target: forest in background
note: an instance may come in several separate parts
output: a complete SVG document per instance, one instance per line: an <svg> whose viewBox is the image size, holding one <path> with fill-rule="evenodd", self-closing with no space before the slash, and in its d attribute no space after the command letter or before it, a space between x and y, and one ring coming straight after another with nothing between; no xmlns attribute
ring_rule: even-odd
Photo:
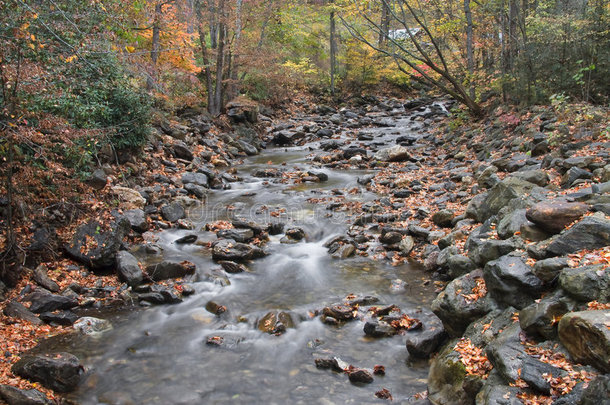
<svg viewBox="0 0 610 405"><path fill-rule="evenodd" d="M28 197L73 203L81 200L80 183L73 181L90 175L106 155L118 161L121 151L136 152L149 140L152 124L167 116L190 108L206 110L213 118L224 112L228 102L238 97L282 110L301 97L314 97L338 104L357 96L384 93L406 96L429 93L449 96L460 102L453 112L456 125L500 105L520 107L539 103L564 108L570 101L607 105L610 85L610 5L605 0L500 0L488 1L320 0L303 2L291 0L191 0L129 1L55 0L49 1L0 0L0 156L2 167L3 251L12 251L16 245L13 221L16 210L25 216ZM22 206L15 207L14 195L21 196Z"/></svg>

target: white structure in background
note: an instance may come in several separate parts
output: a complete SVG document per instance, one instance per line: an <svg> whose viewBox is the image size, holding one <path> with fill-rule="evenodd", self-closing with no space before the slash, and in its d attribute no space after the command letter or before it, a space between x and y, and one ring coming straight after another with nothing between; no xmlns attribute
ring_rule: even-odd
<svg viewBox="0 0 610 405"><path fill-rule="evenodd" d="M392 40L406 40L410 38L409 33L409 32L414 36L418 34L421 30L421 28L410 28L408 33L407 29L403 29L389 30L388 33L388 38Z"/></svg>

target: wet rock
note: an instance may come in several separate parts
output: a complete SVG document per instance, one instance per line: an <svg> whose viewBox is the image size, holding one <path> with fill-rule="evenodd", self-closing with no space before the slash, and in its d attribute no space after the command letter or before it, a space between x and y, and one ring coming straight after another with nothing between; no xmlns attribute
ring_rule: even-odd
<svg viewBox="0 0 610 405"><path fill-rule="evenodd" d="M599 265L586 266L577 268L567 268L562 271L559 277L559 284L568 295L580 301L585 302L596 300L602 302L606 302L610 301L610 272L601 264Z"/></svg>
<svg viewBox="0 0 610 405"><path fill-rule="evenodd" d="M347 372L350 382L355 383L365 384L372 383L374 380L373 376L371 372L367 370L358 368L350 368Z"/></svg>
<svg viewBox="0 0 610 405"><path fill-rule="evenodd" d="M383 149L378 152L375 156L376 160L387 162L398 162L409 161L413 159L408 148L400 145L397 145L392 147Z"/></svg>
<svg viewBox="0 0 610 405"><path fill-rule="evenodd" d="M521 257L507 255L486 264L484 271L484 277L488 292L498 303L511 306L520 309L530 305L539 295L542 291L542 281L536 277L530 266L526 265Z"/></svg>
<svg viewBox="0 0 610 405"><path fill-rule="evenodd" d="M398 331L388 323L383 321L379 321L376 319L369 319L365 324L363 328L365 335L376 338L389 337L395 335Z"/></svg>
<svg viewBox="0 0 610 405"><path fill-rule="evenodd" d="M352 295L347 297L345 302L350 306L353 307L357 305L360 306L372 305L373 304L379 302L379 298L374 296L366 295L368 296L354 296Z"/></svg>
<svg viewBox="0 0 610 405"><path fill-rule="evenodd" d="M175 278L181 278L187 275L195 273L196 266L192 263L187 261L178 262L170 261L164 261L157 264L153 264L146 267L146 271L150 278L157 281Z"/></svg>
<svg viewBox="0 0 610 405"><path fill-rule="evenodd" d="M206 304L205 309L209 312L215 315L221 315L221 314L226 312L227 310L226 306L220 305L213 301L208 301Z"/></svg>
<svg viewBox="0 0 610 405"><path fill-rule="evenodd" d="M270 311L257 322L257 326L260 331L271 334L280 334L285 332L287 328L293 328L294 324L293 320L290 314L286 312L282 311Z"/></svg>
<svg viewBox="0 0 610 405"><path fill-rule="evenodd" d="M544 230L553 234L561 232L566 226L582 217L590 208L587 204L577 202L573 203L555 200L539 202L525 212L527 219L540 227Z"/></svg>
<svg viewBox="0 0 610 405"><path fill-rule="evenodd" d="M73 328L83 334L89 336L95 336L112 329L113 327L110 321L93 317L81 317L74 323Z"/></svg>
<svg viewBox="0 0 610 405"><path fill-rule="evenodd" d="M96 169L87 180L87 182L90 186L96 190L101 190L106 186L107 182L107 176L104 170L102 169Z"/></svg>
<svg viewBox="0 0 610 405"><path fill-rule="evenodd" d="M552 256L561 256L576 252L583 249L587 249L591 250L601 248L610 245L610 220L603 215L596 214L586 217L574 225L569 229L565 230L548 241L543 243L543 247L546 246L546 254Z"/></svg>
<svg viewBox="0 0 610 405"><path fill-rule="evenodd" d="M220 239L232 239L238 242L242 243L246 243L254 238L254 230L247 228L245 229L231 229L219 230L217 233L217 237Z"/></svg>
<svg viewBox="0 0 610 405"><path fill-rule="evenodd" d="M227 273L234 274L245 272L249 271L248 270L244 265L230 261L219 261L218 263Z"/></svg>
<svg viewBox="0 0 610 405"><path fill-rule="evenodd" d="M140 293L137 297L140 304L144 306L157 305L162 305L167 303L165 298L161 292L151 291L152 292Z"/></svg>
<svg viewBox="0 0 610 405"><path fill-rule="evenodd" d="M475 320L483 316L495 308L495 304L488 295L473 301L465 299L464 294L469 294L477 285L476 278L482 278L483 275L481 271L477 270L460 277L450 282L431 304L431 309L442 321L445 328L450 335L455 336L461 335L469 324Z"/></svg>
<svg viewBox="0 0 610 405"><path fill-rule="evenodd" d="M340 372L344 372L349 366L347 363L336 357L330 358L318 358L314 360L317 369L330 369L334 371Z"/></svg>
<svg viewBox="0 0 610 405"><path fill-rule="evenodd" d="M273 223L268 225L267 232L271 235L278 235L283 233L284 231L285 224L281 223Z"/></svg>
<svg viewBox="0 0 610 405"><path fill-rule="evenodd" d="M84 373L84 368L77 357L68 353L58 353L53 355L45 356L40 355L36 356L23 356L12 368L13 373L32 381L39 382L44 386L59 392L71 392L78 386Z"/></svg>
<svg viewBox="0 0 610 405"><path fill-rule="evenodd" d="M473 238L474 234L471 234L467 241L468 251L468 256L477 266L482 266L491 261L497 259L514 251L520 246L519 242L515 239L500 240L496 239L483 239L475 242Z"/></svg>
<svg viewBox="0 0 610 405"><path fill-rule="evenodd" d="M237 242L230 239L224 239L214 243L212 255L214 261L233 261L238 262L260 258L266 256L266 254L262 249L255 246Z"/></svg>
<svg viewBox="0 0 610 405"><path fill-rule="evenodd" d="M503 310L497 309L490 312L483 317L470 324L464 333L464 336L470 339L473 345L480 347L485 347L497 337L497 335L514 323L513 317L517 311L514 307L508 307Z"/></svg>
<svg viewBox="0 0 610 405"><path fill-rule="evenodd" d="M591 365L606 373L610 373L610 330L607 326L610 321L610 312L606 310L596 310L594 311L570 312L562 317L558 327L558 332L561 342L567 349L574 360L581 363Z"/></svg>
<svg viewBox="0 0 610 405"><path fill-rule="evenodd" d="M523 404L517 395L520 391L518 388L507 385L505 381L496 373L492 372L487 381L486 381L476 397L476 405L521 405Z"/></svg>
<svg viewBox="0 0 610 405"><path fill-rule="evenodd" d="M31 303L29 310L35 313L50 312L57 310L62 310L74 308L78 305L78 301L74 298L65 296L52 294L42 290L37 290L25 297L24 300L32 302Z"/></svg>
<svg viewBox="0 0 610 405"><path fill-rule="evenodd" d="M92 221L82 226L78 227L70 243L65 246L67 253L76 260L91 267L94 270L102 270L112 268L115 264L116 255L120 248L124 237L128 234L131 228L129 221L125 218L121 217L112 224L109 230L105 230L105 227L97 221Z"/></svg>
<svg viewBox="0 0 610 405"><path fill-rule="evenodd" d="M120 279L126 282L129 286L134 287L142 283L144 275L137 259L130 253L126 251L121 251L117 253L116 260L116 265L117 273Z"/></svg>
<svg viewBox="0 0 610 405"><path fill-rule="evenodd" d="M238 140L237 142L239 145L240 149L244 152L249 156L253 156L258 154L258 152L257 148L249 143L242 140Z"/></svg>
<svg viewBox="0 0 610 405"><path fill-rule="evenodd" d="M331 317L340 321L348 321L354 319L354 309L350 306L342 304L335 304L324 308L322 312L326 316Z"/></svg>
<svg viewBox="0 0 610 405"><path fill-rule="evenodd" d="M192 183L188 183L184 185L184 190L186 190L189 195L193 195L198 198L202 199L205 198L208 192L206 187L202 186Z"/></svg>
<svg viewBox="0 0 610 405"><path fill-rule="evenodd" d="M512 212L504 216L498 224L497 229L498 236L502 239L506 239L510 238L516 234L517 232L521 232L523 225L532 225L526 217L526 209L520 209Z"/></svg>
<svg viewBox="0 0 610 405"><path fill-rule="evenodd" d="M172 146L172 150L175 156L178 158L186 160L191 161L195 158L193 154L189 148L184 142L180 141L176 141Z"/></svg>
<svg viewBox="0 0 610 405"><path fill-rule="evenodd" d="M453 350L458 340L453 340L446 344L436 357L431 362L428 377L428 398L433 404L444 405L470 405L474 404L474 396L478 390L471 391L464 389L473 383L469 380L465 367L461 361L457 352ZM477 379L482 382L480 378Z"/></svg>
<svg viewBox="0 0 610 405"><path fill-rule="evenodd" d="M29 322L35 325L39 325L43 322L32 312L22 304L16 301L10 301L6 306L3 311L4 315L12 318L21 319Z"/></svg>
<svg viewBox="0 0 610 405"><path fill-rule="evenodd" d="M132 229L137 232L142 233L146 232L149 228L149 225L147 221L146 216L143 210L139 209L135 209L131 210L124 211L124 217L128 220L130 224Z"/></svg>
<svg viewBox="0 0 610 405"><path fill-rule="evenodd" d="M455 213L451 210L446 209L433 213L432 220L434 224L440 227L448 228L452 227L452 221L455 215Z"/></svg>
<svg viewBox="0 0 610 405"><path fill-rule="evenodd" d="M470 272L476 268L476 264L471 260L467 257L462 255L450 255L447 260L446 264L448 276L452 279L454 279Z"/></svg>
<svg viewBox="0 0 610 405"><path fill-rule="evenodd" d="M533 269L534 274L546 284L551 284L555 282L559 278L562 269L568 267L568 262L566 258L551 258L542 260L536 262Z"/></svg>
<svg viewBox="0 0 610 405"><path fill-rule="evenodd" d="M174 241L175 244L191 244L196 242L198 238L198 236L193 234L189 234L175 240Z"/></svg>
<svg viewBox="0 0 610 405"><path fill-rule="evenodd" d="M308 171L308 175L316 177L319 181L323 182L328 181L328 176L326 173L317 171Z"/></svg>
<svg viewBox="0 0 610 405"><path fill-rule="evenodd" d="M181 219L185 218L185 211L181 204L177 202L173 202L173 203L165 205L161 208L161 214L164 220L169 221L167 222L173 223Z"/></svg>
<svg viewBox="0 0 610 405"><path fill-rule="evenodd" d="M434 316L431 319L424 323L424 327L422 329L407 333L406 348L411 356L421 358L426 358L436 351L442 343L447 337L447 335L440 319Z"/></svg>
<svg viewBox="0 0 610 405"><path fill-rule="evenodd" d="M35 389L23 390L17 388L9 385L0 385L0 399L3 399L9 405L53 405L53 402L47 398L45 394Z"/></svg>
<svg viewBox="0 0 610 405"><path fill-rule="evenodd" d="M80 316L71 311L57 311L55 312L45 312L40 315L40 319L46 323L65 326L69 326L74 324Z"/></svg>
<svg viewBox="0 0 610 405"><path fill-rule="evenodd" d="M342 152L344 160L345 159L350 159L354 157L359 155L363 157L367 157L367 153L366 149L354 147L347 147L349 148L343 150Z"/></svg>
<svg viewBox="0 0 610 405"><path fill-rule="evenodd" d="M37 284L46 289L52 292L58 292L60 289L59 285L54 281L48 277L47 272L47 268L43 265L39 265L33 272L33 279Z"/></svg>
<svg viewBox="0 0 610 405"><path fill-rule="evenodd" d="M511 176L532 183L541 187L544 187L548 185L550 180L549 175L543 170L526 170L524 171L519 171L512 174Z"/></svg>
<svg viewBox="0 0 610 405"><path fill-rule="evenodd" d="M546 339L554 339L557 335L557 322L569 309L565 301L552 296L543 298L540 302L531 305L519 311L519 321L521 328L530 336L540 336Z"/></svg>
<svg viewBox="0 0 610 405"><path fill-rule="evenodd" d="M356 251L356 247L352 244L348 243L347 244L343 244L338 246L336 250L331 254L332 257L336 259L346 259L354 255Z"/></svg>
<svg viewBox="0 0 610 405"><path fill-rule="evenodd" d="M299 241L305 238L305 231L301 228L290 228L285 231L286 238L287 237L292 240Z"/></svg>

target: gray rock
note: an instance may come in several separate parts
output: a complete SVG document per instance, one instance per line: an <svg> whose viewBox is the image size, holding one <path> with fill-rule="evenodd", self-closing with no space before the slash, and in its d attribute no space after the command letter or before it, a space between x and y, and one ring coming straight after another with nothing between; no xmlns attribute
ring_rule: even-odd
<svg viewBox="0 0 610 405"><path fill-rule="evenodd" d="M498 236L502 239L506 239L510 238L516 234L514 233L520 232L523 225L531 224L526 217L526 209L520 209L511 212L503 217L498 224L497 229Z"/></svg>
<svg viewBox="0 0 610 405"><path fill-rule="evenodd" d="M540 336L546 339L554 339L557 335L557 322L569 309L565 301L552 296L543 298L540 302L531 305L523 309L519 313L519 321L521 328L530 336Z"/></svg>
<svg viewBox="0 0 610 405"><path fill-rule="evenodd" d="M24 298L24 300L31 301L30 310L35 313L50 312L57 310L71 309L77 306L78 302L75 298L59 295L52 294L45 291L37 290Z"/></svg>
<svg viewBox="0 0 610 405"><path fill-rule="evenodd" d="M366 321L363 328L365 335L376 338L388 337L396 334L397 330L392 327L389 323L375 319L371 319Z"/></svg>
<svg viewBox="0 0 610 405"><path fill-rule="evenodd" d="M589 216L581 220L570 228L557 235L544 244L547 255L554 256L561 256L576 252L583 249L589 249L591 250L601 248L610 245L610 220L606 219L603 215L596 214Z"/></svg>
<svg viewBox="0 0 610 405"><path fill-rule="evenodd" d="M412 237L408 235L407 235L403 237L403 238L399 243L399 249L402 255L408 255L412 250L414 246L414 241Z"/></svg>
<svg viewBox="0 0 610 405"><path fill-rule="evenodd" d="M440 319L434 316L431 319L424 323L424 327L422 329L411 331L407 334L406 347L411 356L421 358L426 358L436 351L442 343L447 338L447 334Z"/></svg>
<svg viewBox="0 0 610 405"><path fill-rule="evenodd" d="M372 373L364 369L357 368L353 369L349 369L347 372L350 382L355 383L365 384L372 383L374 379Z"/></svg>
<svg viewBox="0 0 610 405"><path fill-rule="evenodd" d="M137 259L130 253L126 251L121 251L117 253L116 262L117 273L120 279L126 282L129 286L134 287L142 283L144 275L140 267Z"/></svg>
<svg viewBox="0 0 610 405"><path fill-rule="evenodd" d="M249 156L257 155L259 153L258 152L257 148L249 143L242 140L238 140L237 142L238 142L240 149L244 152Z"/></svg>
<svg viewBox="0 0 610 405"><path fill-rule="evenodd" d="M219 261L218 264L220 264L223 269L224 270L228 273L233 274L235 274L243 272L247 272L248 270L244 265L230 261Z"/></svg>
<svg viewBox="0 0 610 405"><path fill-rule="evenodd" d="M561 184L563 188L570 188L577 180L582 179L588 180L593 177L592 173L587 170L581 168L575 167L571 167L562 177L562 182Z"/></svg>
<svg viewBox="0 0 610 405"><path fill-rule="evenodd" d="M202 186L192 183L188 183L184 185L184 189L190 194L200 199L205 198L208 192L206 187Z"/></svg>
<svg viewBox="0 0 610 405"><path fill-rule="evenodd" d="M183 184L194 184L203 187L209 187L209 182L208 178L205 174L197 172L184 172L181 178Z"/></svg>
<svg viewBox="0 0 610 405"><path fill-rule="evenodd" d="M499 240L497 239L484 239L476 244L474 242L467 245L475 247L469 249L468 254L469 258L478 266L483 266L487 263L510 253L517 249L520 245L516 239Z"/></svg>
<svg viewBox="0 0 610 405"><path fill-rule="evenodd" d="M518 311L512 307L508 307L503 310L496 309L490 312L486 315L470 324L464 333L464 337L469 338L474 346L484 348L497 337L501 332L514 323L513 318Z"/></svg>
<svg viewBox="0 0 610 405"><path fill-rule="evenodd" d="M157 264L153 264L146 267L146 271L150 278L157 281L168 279L185 277L187 275L194 274L196 267L193 263L186 261L180 262L168 261L164 261Z"/></svg>
<svg viewBox="0 0 610 405"><path fill-rule="evenodd" d="M403 235L401 233L391 231L393 232L388 232L384 233L379 237L379 241L384 244L387 245L392 245L398 243L402 240Z"/></svg>
<svg viewBox="0 0 610 405"><path fill-rule="evenodd" d="M470 272L476 268L475 264L472 260L465 256L461 255L451 255L448 259L446 264L448 269L447 273L450 278L454 279Z"/></svg>
<svg viewBox="0 0 610 405"><path fill-rule="evenodd" d="M215 243L213 247L212 256L215 261L223 260L240 262L241 261L250 260L264 257L266 254L262 249L255 246L237 242L231 239L223 239Z"/></svg>
<svg viewBox="0 0 610 405"><path fill-rule="evenodd" d="M54 403L47 398L45 394L35 389L23 390L17 388L9 385L0 385L0 399L3 399L9 405L51 405Z"/></svg>
<svg viewBox="0 0 610 405"><path fill-rule="evenodd" d="M524 171L513 172L510 176L516 178L532 183L541 187L544 187L549 184L550 179L548 174L543 170L528 170Z"/></svg>
<svg viewBox="0 0 610 405"><path fill-rule="evenodd" d="M140 233L146 232L149 228L149 225L147 221L146 216L143 210L139 209L135 209L131 210L124 211L124 216L129 222L133 230Z"/></svg>
<svg viewBox="0 0 610 405"><path fill-rule="evenodd" d="M610 405L610 375L606 374L597 377L589 383L587 388L584 389L581 400L580 405Z"/></svg>
<svg viewBox="0 0 610 405"><path fill-rule="evenodd" d="M452 226L452 221L455 215L454 211L447 209L442 210L434 213L432 217L433 223L440 227L448 228Z"/></svg>
<svg viewBox="0 0 610 405"><path fill-rule="evenodd" d="M257 321L257 326L260 331L271 334L281 334L285 332L287 328L294 328L294 322L291 315L287 312L281 311L272 311L264 315L261 319Z"/></svg>
<svg viewBox="0 0 610 405"><path fill-rule="evenodd" d="M106 186L107 182L107 176L103 169L96 169L87 180L87 182L90 186L96 190L101 190Z"/></svg>
<svg viewBox="0 0 610 405"><path fill-rule="evenodd" d="M45 356L40 355L34 356L23 356L12 368L13 373L32 381L39 382L44 386L59 392L71 392L78 386L84 373L84 368L77 357L68 353L58 353L53 355Z"/></svg>
<svg viewBox="0 0 610 405"><path fill-rule="evenodd" d="M45 312L40 315L40 319L46 323L67 326L73 325L79 317L74 312L70 311L58 311L54 312Z"/></svg>
<svg viewBox="0 0 610 405"><path fill-rule="evenodd" d="M487 287L489 293L498 303L511 306L520 309L530 305L539 296L542 291L542 282L534 274L531 267L525 264L524 260L520 257L507 255L486 264L483 274Z"/></svg>
<svg viewBox="0 0 610 405"><path fill-rule="evenodd" d="M441 319L445 328L450 335L455 336L460 336L471 322L485 315L495 308L495 303L490 299L489 294L476 300L466 300L464 294L470 294L477 285L476 278L482 278L482 272L477 270L451 281L432 303L431 306L432 311Z"/></svg>
<svg viewBox="0 0 610 405"><path fill-rule="evenodd" d="M25 320L35 325L39 325L43 323L36 315L23 305L16 301L10 301L6 306L3 311L6 316L13 318Z"/></svg>
<svg viewBox="0 0 610 405"><path fill-rule="evenodd" d="M37 284L46 289L52 292L58 292L60 289L59 285L54 281L48 277L47 272L47 268L43 265L39 265L33 272L33 279Z"/></svg>
<svg viewBox="0 0 610 405"><path fill-rule="evenodd" d="M601 265L595 265L576 268L567 268L562 271L559 277L559 284L566 293L572 297L580 301L585 302L596 300L607 303L610 299L610 272Z"/></svg>
<svg viewBox="0 0 610 405"><path fill-rule="evenodd" d="M76 260L91 267L94 270L102 270L114 267L116 255L121 246L123 238L129 233L131 226L129 222L125 217L121 217L114 222L109 230L105 231L103 225L96 221L93 221L78 227L70 243L65 246L67 253Z"/></svg>
<svg viewBox="0 0 610 405"><path fill-rule="evenodd" d="M96 336L113 328L111 322L107 320L93 317L81 317L74 323L73 328L83 334L89 336Z"/></svg>
<svg viewBox="0 0 610 405"><path fill-rule="evenodd" d="M400 145L395 146L391 147L380 150L375 156L375 160L390 162L399 162L412 160L412 157L408 148Z"/></svg>
<svg viewBox="0 0 610 405"><path fill-rule="evenodd" d="M161 208L161 214L164 219L169 222L173 223L185 217L185 211L181 204L177 202L173 202L173 203L166 205Z"/></svg>
<svg viewBox="0 0 610 405"><path fill-rule="evenodd" d="M191 161L195 158L193 154L189 148L184 142L180 141L176 141L172 146L172 148L174 155L178 158L186 160Z"/></svg>
<svg viewBox="0 0 610 405"><path fill-rule="evenodd" d="M526 211L526 218L546 231L555 234L561 232L566 226L579 219L589 210L589 205L577 202L573 203L557 200L547 200L536 204Z"/></svg>
<svg viewBox="0 0 610 405"><path fill-rule="evenodd" d="M544 259L536 262L533 269L534 274L546 284L552 284L557 281L561 273L561 270L569 266L566 258L550 258L548 259Z"/></svg>
<svg viewBox="0 0 610 405"><path fill-rule="evenodd" d="M527 193L529 193L537 186L532 183L513 177L508 177L496 185L487 193L482 201L476 201L481 204L477 207L473 206L470 210L475 219L482 222L499 213L501 209L508 205L513 199L521 197ZM475 204L473 201L468 205Z"/></svg>
<svg viewBox="0 0 610 405"><path fill-rule="evenodd" d="M567 349L574 360L581 363L591 365L606 373L610 373L610 330L607 326L610 321L610 311L604 310L571 312L563 316L559 323L558 332L561 342Z"/></svg>

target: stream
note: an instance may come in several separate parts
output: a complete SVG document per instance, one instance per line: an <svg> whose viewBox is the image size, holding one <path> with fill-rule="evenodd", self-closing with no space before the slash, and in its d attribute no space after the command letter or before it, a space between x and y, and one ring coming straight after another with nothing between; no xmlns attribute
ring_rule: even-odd
<svg viewBox="0 0 610 405"><path fill-rule="evenodd" d="M403 335L376 339L364 336L362 321L356 320L337 326L324 325L318 317L311 317L310 313L342 300L349 294L377 296L380 305L395 304L404 312L425 322L429 304L435 296L432 285L423 286L428 277L415 262L393 267L387 260L375 261L368 257L356 256L343 260L331 258L324 243L336 236L346 234L350 224L345 212L327 210L324 203L307 202L313 198L329 197L342 192L346 200L365 202L379 197L357 184L357 178L374 171L320 169L311 163L311 154L318 151L318 143L299 147L271 148L237 166L238 181L228 190L211 190L204 204L190 211L189 218L195 225L195 231L172 229L158 233L156 242L163 250L163 259L188 260L197 265L197 273L191 283L197 292L178 304L103 313L115 328L98 336L64 335L42 344L43 351L64 350L77 355L88 370L87 380L68 398L82 404L205 404L228 403L251 404L357 404L380 403L373 393L386 387L399 402L427 389L428 360L410 360ZM216 233L204 231L205 223L241 217L262 224L286 221L286 227L297 226L305 230L306 239L294 244L280 243L281 235L272 236L264 248L270 253L267 257L246 263L250 272L227 275L231 285L210 276L211 269L219 268L204 243L216 240ZM373 384L357 385L350 383L346 375L316 368L314 358L336 356L350 364L370 369L379 364L385 366L386 376L376 376ZM322 183L284 184L274 179L257 178L252 175L256 170L269 168L284 165L290 171L322 170L330 179ZM257 330L257 321L271 310L288 311L296 324L279 337ZM401 117L394 128L362 129L375 138L375 145L393 145L396 134L417 133L418 124ZM220 317L205 310L206 303L211 300L228 308ZM198 244L176 245L174 240L194 232L199 238ZM223 336L225 344L219 347L205 344L209 336ZM342 133L342 138L360 145L354 133ZM278 219L269 214L282 208L286 210ZM140 253L138 258L144 262L151 259ZM361 191L351 194L346 191L355 187Z"/></svg>

